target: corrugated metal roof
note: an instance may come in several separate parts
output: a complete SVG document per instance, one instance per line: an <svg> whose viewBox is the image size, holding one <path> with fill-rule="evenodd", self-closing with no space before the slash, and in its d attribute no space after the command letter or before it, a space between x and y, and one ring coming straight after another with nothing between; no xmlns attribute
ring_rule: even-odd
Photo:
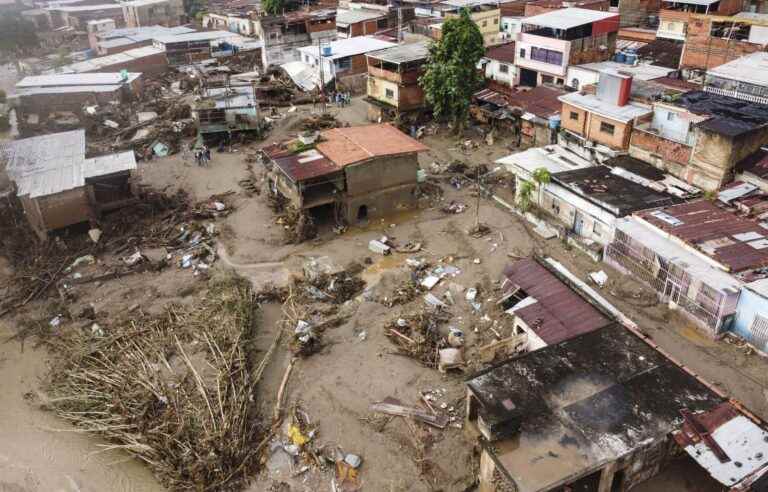
<svg viewBox="0 0 768 492"><path fill-rule="evenodd" d="M714 442L727 456L728 460L722 463L712 449L693 427L686 421L681 429L673 433L674 440L701 466L716 480L727 487L733 487L751 475L761 475L768 471L768 433L735 409L730 403L725 402L710 411L693 414L693 418L700 427L705 430Z"/></svg>
<svg viewBox="0 0 768 492"><path fill-rule="evenodd" d="M429 54L429 43L425 42L405 44L368 53L368 57L392 63L402 63L421 60L426 60Z"/></svg>
<svg viewBox="0 0 768 492"><path fill-rule="evenodd" d="M122 6L119 4L99 4L97 5L66 6L57 6L49 7L45 10L55 11L68 12L84 12L104 10L115 10L122 9Z"/></svg>
<svg viewBox="0 0 768 492"><path fill-rule="evenodd" d="M17 184L17 195L33 198L50 195L84 186L85 178L136 168L136 163L131 152L85 160L85 131L80 129L72 131L5 142L0 145L0 159L5 160L7 174ZM100 170L108 171L100 174Z"/></svg>
<svg viewBox="0 0 768 492"><path fill-rule="evenodd" d="M314 149L299 154L295 154L278 146L272 146L263 150L272 160L294 183L314 178L341 171L341 168L325 157Z"/></svg>
<svg viewBox="0 0 768 492"><path fill-rule="evenodd" d="M164 54L164 50L153 46L142 47L102 57L95 58L65 66L50 72L51 74L56 73L85 73L97 70L118 64L127 63L137 59Z"/></svg>
<svg viewBox="0 0 768 492"><path fill-rule="evenodd" d="M110 93L119 91L124 86L118 85L107 85L85 86L77 85L79 86L57 87L29 88L16 90L15 96L32 96L48 94L72 94L95 93Z"/></svg>
<svg viewBox="0 0 768 492"><path fill-rule="evenodd" d="M512 42L488 48L483 58L499 61L505 63L513 64L515 60L515 43Z"/></svg>
<svg viewBox="0 0 768 492"><path fill-rule="evenodd" d="M359 36L354 38L336 40L330 43L331 55L322 57L333 60L361 54L396 46L396 44L378 39L372 36ZM305 46L297 49L302 53L309 55L310 58L315 59L318 57L318 50L316 46Z"/></svg>
<svg viewBox="0 0 768 492"><path fill-rule="evenodd" d="M361 9L348 10L346 9L340 9L337 11L336 22L337 25L347 25L370 20L373 20L386 17L387 15L385 12Z"/></svg>
<svg viewBox="0 0 768 492"><path fill-rule="evenodd" d="M341 167L375 158L425 151L429 148L388 124L375 124L354 127L329 129L321 133L322 141L317 145L317 149L332 161Z"/></svg>
<svg viewBox="0 0 768 492"><path fill-rule="evenodd" d="M677 238L700 251L732 271L737 272L768 266L768 245L765 239L757 239L741 240L733 236L749 233L765 238L768 234L768 230L755 220L740 216L733 212L719 207L706 199L650 211L638 212L636 215L653 226Z"/></svg>
<svg viewBox="0 0 768 492"><path fill-rule="evenodd" d="M525 259L513 263L504 270L504 275L511 283L506 290L509 291L518 287L529 296L535 298L537 302L517 310L514 314L519 317L547 344L555 344L610 324L611 320L604 315L534 259Z"/></svg>
<svg viewBox="0 0 768 492"><path fill-rule="evenodd" d="M205 31L203 32L195 32L163 36L155 38L155 41L165 44L171 43L193 41L199 41L214 40L241 36L239 34L228 31Z"/></svg>
<svg viewBox="0 0 768 492"><path fill-rule="evenodd" d="M130 83L140 77L141 73L129 73L127 79L123 79L122 74L117 72L115 73L97 73L75 74L58 74L35 76L28 76L24 78L16 84L16 88L29 88L79 86L118 85L125 83Z"/></svg>
<svg viewBox="0 0 768 492"><path fill-rule="evenodd" d="M578 8L564 8L529 17L523 19L524 24L557 29L569 29L583 25L616 17L616 30L618 30L619 25L618 21L619 17L618 13L608 12L604 12L595 10Z"/></svg>

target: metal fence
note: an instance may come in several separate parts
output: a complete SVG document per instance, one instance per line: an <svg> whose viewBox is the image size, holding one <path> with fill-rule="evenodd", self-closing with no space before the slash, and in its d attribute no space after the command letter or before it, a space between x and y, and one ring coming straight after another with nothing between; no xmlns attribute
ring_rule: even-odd
<svg viewBox="0 0 768 492"><path fill-rule="evenodd" d="M638 243L621 231L616 231L614 241L605 248L604 257L605 261L616 268L639 279L651 287L663 302L671 302L710 330L716 335L723 323L724 317L733 312L737 299L724 293L694 277L678 265L668 261L651 250Z"/></svg>

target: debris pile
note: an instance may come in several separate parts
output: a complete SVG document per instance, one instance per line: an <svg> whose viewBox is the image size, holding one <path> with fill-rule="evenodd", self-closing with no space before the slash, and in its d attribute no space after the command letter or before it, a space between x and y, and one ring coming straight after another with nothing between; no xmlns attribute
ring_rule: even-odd
<svg viewBox="0 0 768 492"><path fill-rule="evenodd" d="M426 367L437 368L439 363L438 350L447 346L448 342L440 332L440 326L448 322L451 318L449 313L437 309L433 311L425 310L419 313L397 317L386 326L386 334L389 338L399 349L398 354L408 356L418 361Z"/></svg>
<svg viewBox="0 0 768 492"><path fill-rule="evenodd" d="M320 114L312 114L301 121L301 128L305 131L316 131L334 128L341 126L334 116L328 113L324 113Z"/></svg>
<svg viewBox="0 0 768 492"><path fill-rule="evenodd" d="M87 431L96 433L145 462L168 488L176 490L231 490L241 488L258 467L259 452L266 444L256 410L258 399L251 380L252 369L245 346L257 328L256 305L248 282L236 277L213 281L207 295L198 303L184 306L172 305L160 317L140 317L105 328L100 332L70 330L50 342L62 357L50 373L48 406L62 418Z"/></svg>
<svg viewBox="0 0 768 492"><path fill-rule="evenodd" d="M317 237L318 231L313 219L310 215L290 205L285 205L283 214L277 217L275 223L282 226L284 230L284 239L286 244L299 244L305 241L313 239ZM274 201L274 207L279 207L280 199Z"/></svg>

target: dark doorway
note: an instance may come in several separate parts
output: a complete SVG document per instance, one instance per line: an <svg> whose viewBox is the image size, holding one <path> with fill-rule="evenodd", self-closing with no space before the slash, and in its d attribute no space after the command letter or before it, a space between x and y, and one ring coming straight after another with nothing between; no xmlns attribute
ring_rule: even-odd
<svg viewBox="0 0 768 492"><path fill-rule="evenodd" d="M363 205L359 207L357 215L357 221L359 222L366 221L368 218L368 209L366 205Z"/></svg>
<svg viewBox="0 0 768 492"><path fill-rule="evenodd" d="M524 86L533 87L537 86L538 73L535 71L523 68L522 67L520 74L520 85Z"/></svg>
<svg viewBox="0 0 768 492"><path fill-rule="evenodd" d="M598 491L601 478L602 470L597 470L597 471L578 480L570 484L568 488L564 488L563 490L569 490L573 492L596 492Z"/></svg>
<svg viewBox="0 0 768 492"><path fill-rule="evenodd" d="M623 489L624 475L624 470L619 470L615 472L612 481L611 488L611 492L619 492Z"/></svg>

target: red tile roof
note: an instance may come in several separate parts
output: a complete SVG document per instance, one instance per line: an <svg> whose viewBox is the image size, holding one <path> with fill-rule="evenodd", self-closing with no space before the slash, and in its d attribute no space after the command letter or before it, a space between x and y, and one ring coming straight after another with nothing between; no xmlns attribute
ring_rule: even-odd
<svg viewBox="0 0 768 492"><path fill-rule="evenodd" d="M341 167L379 157L394 156L429 150L426 146L401 132L390 124L376 124L370 125L342 128L334 128L321 133L322 141L315 147L331 161Z"/></svg>
<svg viewBox="0 0 768 492"><path fill-rule="evenodd" d="M768 242L765 238L768 234L768 229L764 228L756 220L740 216L733 211L721 208L706 199L663 208L635 213L640 218L697 249L735 273L762 267L768 266L768 246ZM734 236L751 233L740 238Z"/></svg>
<svg viewBox="0 0 768 492"><path fill-rule="evenodd" d="M612 321L585 300L535 259L525 259L516 262L506 268L504 274L511 284L505 289L509 291L518 287L529 296L535 298L537 302L515 311L515 315L519 317L547 344L554 344L597 329L608 324Z"/></svg>

